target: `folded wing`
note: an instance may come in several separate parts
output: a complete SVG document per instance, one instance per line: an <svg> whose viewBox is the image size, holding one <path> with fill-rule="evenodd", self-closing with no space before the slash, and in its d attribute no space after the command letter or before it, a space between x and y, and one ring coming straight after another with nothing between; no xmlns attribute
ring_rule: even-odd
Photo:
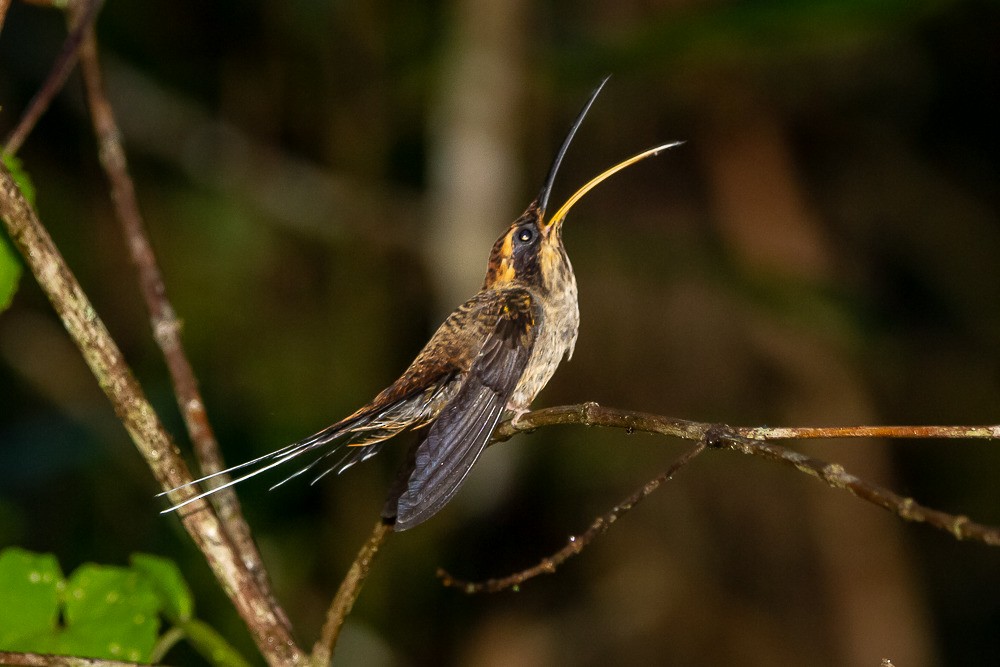
<svg viewBox="0 0 1000 667"><path fill-rule="evenodd" d="M395 530L406 530L425 521L435 514L454 496L491 437L528 363L540 321L541 313L526 290L512 290L503 294L503 302L497 309L497 320L456 394L441 412L417 447L412 463L412 469L395 502Z"/></svg>

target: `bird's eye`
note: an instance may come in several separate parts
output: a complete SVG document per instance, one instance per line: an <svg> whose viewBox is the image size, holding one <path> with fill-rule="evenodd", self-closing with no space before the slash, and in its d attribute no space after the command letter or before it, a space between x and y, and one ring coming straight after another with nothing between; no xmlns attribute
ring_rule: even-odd
<svg viewBox="0 0 1000 667"><path fill-rule="evenodd" d="M531 242L534 237L533 231L529 228L523 228L517 232L517 236L518 240L523 243L527 243Z"/></svg>

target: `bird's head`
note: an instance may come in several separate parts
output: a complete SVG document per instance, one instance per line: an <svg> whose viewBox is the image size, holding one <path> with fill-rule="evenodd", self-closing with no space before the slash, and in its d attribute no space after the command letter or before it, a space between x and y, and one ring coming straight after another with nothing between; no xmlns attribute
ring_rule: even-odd
<svg viewBox="0 0 1000 667"><path fill-rule="evenodd" d="M495 289L511 286L546 286L558 274L564 273L569 266L562 240L562 227L569 209L594 187L612 175L633 164L683 142L673 142L654 147L618 163L592 179L579 189L551 216L546 219L546 210L552 186L560 164L580 124L608 79L606 77L592 94L571 127L553 162L541 191L524 212L493 245L483 289Z"/></svg>

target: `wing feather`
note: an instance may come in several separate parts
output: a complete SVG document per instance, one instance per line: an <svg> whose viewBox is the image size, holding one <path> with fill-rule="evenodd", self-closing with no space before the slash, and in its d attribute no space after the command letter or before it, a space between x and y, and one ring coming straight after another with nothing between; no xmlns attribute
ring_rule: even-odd
<svg viewBox="0 0 1000 667"><path fill-rule="evenodd" d="M310 463L274 484L271 490L311 470L338 453L342 455L334 465L322 471L313 482L333 471L340 473L357 463L365 461L378 453L384 441L405 429L419 424L427 406L447 395L453 383L454 370L442 368L436 378L428 378L430 386L415 386L408 392L400 391L381 404L372 403L344 419L306 438L254 459L203 477L156 495L163 496L187 487L196 487L198 493L160 512L169 513L223 489L237 484L310 453L320 452ZM241 475L206 490L203 484L218 477L248 470Z"/></svg>
<svg viewBox="0 0 1000 667"><path fill-rule="evenodd" d="M444 408L417 447L408 479L395 504L395 530L406 530L425 521L435 514L454 496L491 437L528 363L541 313L526 290L513 290L504 294L502 307L498 309L496 323L454 397Z"/></svg>

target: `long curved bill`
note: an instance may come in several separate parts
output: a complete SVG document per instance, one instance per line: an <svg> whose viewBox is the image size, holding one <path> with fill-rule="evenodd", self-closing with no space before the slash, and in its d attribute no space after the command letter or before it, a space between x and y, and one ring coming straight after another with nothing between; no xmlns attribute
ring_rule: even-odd
<svg viewBox="0 0 1000 667"><path fill-rule="evenodd" d="M611 167L592 179L574 193L543 226L547 228L561 223L565 218L570 208L593 188L614 174L630 166L647 158L655 156L664 151L685 143L682 141L675 141L648 149L621 162Z"/></svg>
<svg viewBox="0 0 1000 667"><path fill-rule="evenodd" d="M611 77L607 75L591 93L586 103L578 114L557 153L551 165L543 186L537 198L539 216L543 218L548 205L549 198L557 174L562 161L577 131L603 88Z"/></svg>

